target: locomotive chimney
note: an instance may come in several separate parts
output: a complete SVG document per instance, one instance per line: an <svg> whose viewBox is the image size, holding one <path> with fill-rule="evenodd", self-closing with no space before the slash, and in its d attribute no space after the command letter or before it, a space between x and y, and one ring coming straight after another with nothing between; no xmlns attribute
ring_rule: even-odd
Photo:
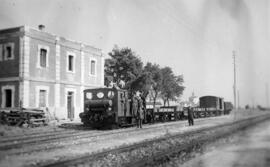
<svg viewBox="0 0 270 167"><path fill-rule="evenodd" d="M40 24L38 27L39 30L42 31L45 29L45 25Z"/></svg>

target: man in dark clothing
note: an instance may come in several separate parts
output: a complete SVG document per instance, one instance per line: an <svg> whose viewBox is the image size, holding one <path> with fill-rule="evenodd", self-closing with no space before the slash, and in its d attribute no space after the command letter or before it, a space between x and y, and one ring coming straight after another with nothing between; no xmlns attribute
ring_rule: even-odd
<svg viewBox="0 0 270 167"><path fill-rule="evenodd" d="M133 117L137 119L137 115L138 105L138 101L135 94L133 94L132 97L132 111L131 109Z"/></svg>
<svg viewBox="0 0 270 167"><path fill-rule="evenodd" d="M138 103L137 118L137 126L138 128L142 128L142 122L144 118L143 111L143 103L141 98L140 97L139 95L138 97L137 101L138 99Z"/></svg>
<svg viewBox="0 0 270 167"><path fill-rule="evenodd" d="M142 128L142 121L144 117L143 116L143 103L138 92L137 93L133 95L132 102L132 114L133 112L135 119L136 117L136 123L138 128Z"/></svg>
<svg viewBox="0 0 270 167"><path fill-rule="evenodd" d="M143 97L143 93L141 93L140 96L141 101L142 105L141 103L142 107L142 115L143 119L142 117L143 121L146 121L144 122L145 124L147 120L145 120L145 119L147 115L146 110L146 100L144 96Z"/></svg>
<svg viewBox="0 0 270 167"><path fill-rule="evenodd" d="M193 126L194 124L193 111L194 110L190 107L188 107L188 120L189 126Z"/></svg>

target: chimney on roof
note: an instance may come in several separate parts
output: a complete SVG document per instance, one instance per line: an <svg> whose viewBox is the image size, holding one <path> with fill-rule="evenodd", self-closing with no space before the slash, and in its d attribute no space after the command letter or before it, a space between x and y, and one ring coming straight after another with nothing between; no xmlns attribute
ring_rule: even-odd
<svg viewBox="0 0 270 167"><path fill-rule="evenodd" d="M45 29L45 25L40 24L38 27L39 30L42 31Z"/></svg>

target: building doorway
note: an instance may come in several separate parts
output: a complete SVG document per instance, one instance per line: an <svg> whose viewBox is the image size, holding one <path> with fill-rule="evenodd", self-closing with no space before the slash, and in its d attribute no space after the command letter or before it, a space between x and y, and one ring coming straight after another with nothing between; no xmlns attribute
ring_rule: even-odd
<svg viewBox="0 0 270 167"><path fill-rule="evenodd" d="M15 93L15 86L13 85L6 85L7 86L3 86L1 89L1 97L0 101L1 105L0 107L5 108L10 108L14 107Z"/></svg>
<svg viewBox="0 0 270 167"><path fill-rule="evenodd" d="M39 90L39 105L37 106L42 107L47 107L47 106L46 103L47 105L46 99L47 95L47 91L45 90Z"/></svg>
<svg viewBox="0 0 270 167"><path fill-rule="evenodd" d="M68 119L73 120L74 118L74 92L70 91L68 91L67 94L67 115Z"/></svg>
<svg viewBox="0 0 270 167"><path fill-rule="evenodd" d="M12 107L12 90L10 89L5 89L5 107Z"/></svg>

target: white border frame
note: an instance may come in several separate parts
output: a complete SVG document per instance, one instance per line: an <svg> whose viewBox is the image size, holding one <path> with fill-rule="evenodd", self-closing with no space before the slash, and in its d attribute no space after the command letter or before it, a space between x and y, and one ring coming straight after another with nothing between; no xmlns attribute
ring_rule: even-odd
<svg viewBox="0 0 270 167"><path fill-rule="evenodd" d="M73 52L67 51L66 54L66 71L69 73L75 73L76 69L76 54ZM68 63L69 59L69 56L73 56L73 71L71 71L68 69L69 61Z"/></svg>
<svg viewBox="0 0 270 167"><path fill-rule="evenodd" d="M49 86L36 86L35 91L35 98L36 96L35 100L36 98L35 106L38 107L39 107L39 102L40 98L39 100L39 94L40 90L46 90L47 94L46 92L46 107L49 107L49 100L48 102L49 98L48 99L49 95L49 92L50 94L49 89L50 91Z"/></svg>
<svg viewBox="0 0 270 167"><path fill-rule="evenodd" d="M6 43L2 46L5 46L3 47L4 51L4 59L2 60L14 60L14 56L15 44L12 42L8 42L10 43ZM11 56L9 59L7 56L6 46L7 47L10 46L11 48Z"/></svg>
<svg viewBox="0 0 270 167"><path fill-rule="evenodd" d="M38 49L37 62L37 68L44 69L48 68L49 66L49 57L50 53L49 55L50 51L49 46L42 45L38 45ZM40 50L43 49L47 50L46 61L46 67L41 67L40 64Z"/></svg>
<svg viewBox="0 0 270 167"><path fill-rule="evenodd" d="M2 102L1 107L4 108L8 108L6 107L5 106L6 101L5 90L11 89L12 93L12 95L11 99L12 97L11 108L14 107L15 99L15 85L5 85L4 87L3 85L1 89L2 93Z"/></svg>
<svg viewBox="0 0 270 167"><path fill-rule="evenodd" d="M97 59L92 57L90 57L89 66L89 75L93 77L96 77L97 75ZM91 74L91 61L95 61L95 74Z"/></svg>

